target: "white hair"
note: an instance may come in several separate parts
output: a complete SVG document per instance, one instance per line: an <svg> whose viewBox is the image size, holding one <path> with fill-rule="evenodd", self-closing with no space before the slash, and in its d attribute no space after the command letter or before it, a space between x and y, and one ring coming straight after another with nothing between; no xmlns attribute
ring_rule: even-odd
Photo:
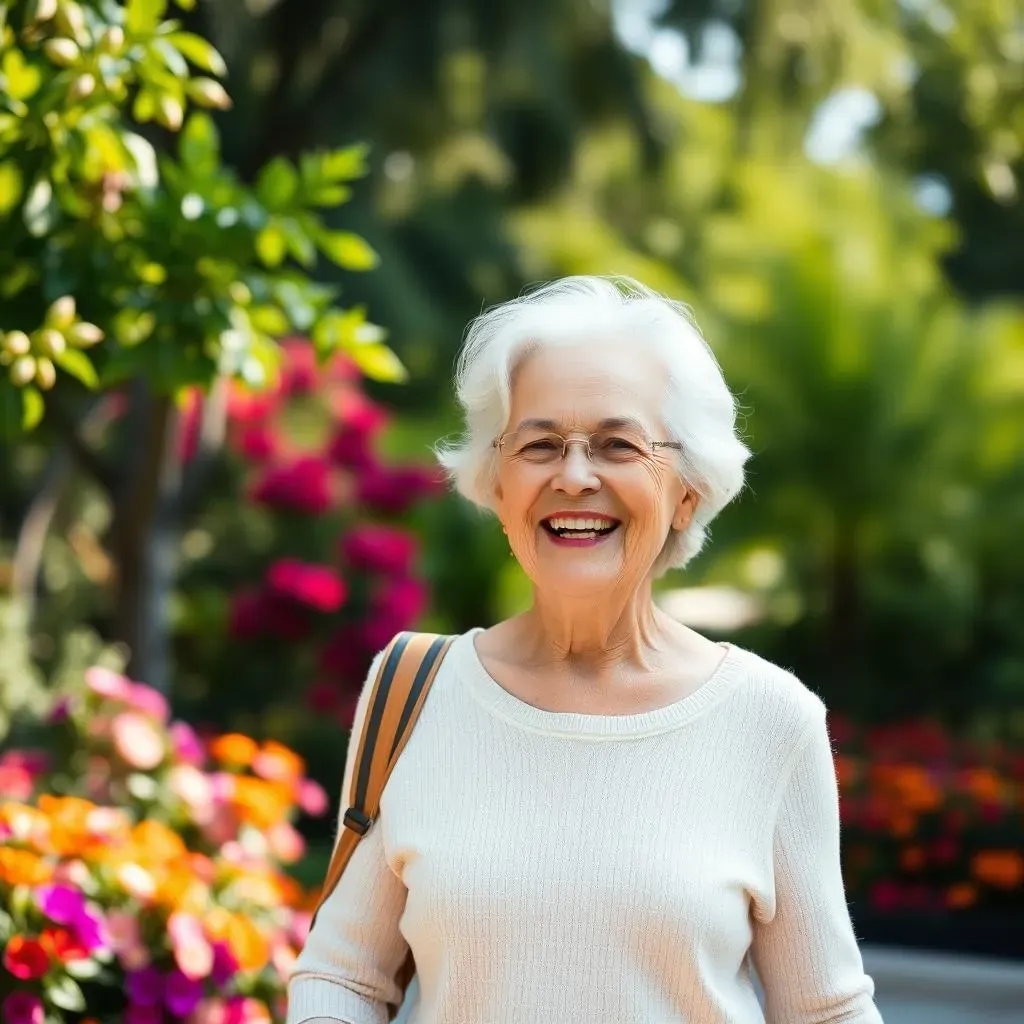
<svg viewBox="0 0 1024 1024"><path fill-rule="evenodd" d="M743 488L745 463L751 454L736 432L736 402L725 382L718 363L685 304L668 299L628 277L572 276L553 282L485 311L470 324L457 363L455 378L456 395L464 413L466 432L458 442L440 442L434 450L458 492L481 508L493 511L497 473L495 439L507 428L513 374L520 361L539 346L580 343L598 337L627 337L630 344L647 344L660 357L668 378L665 406L658 411L671 440L681 442L677 463L682 480L700 495L694 515L685 531L672 531L654 567L657 573L686 565L703 547L710 522Z"/></svg>

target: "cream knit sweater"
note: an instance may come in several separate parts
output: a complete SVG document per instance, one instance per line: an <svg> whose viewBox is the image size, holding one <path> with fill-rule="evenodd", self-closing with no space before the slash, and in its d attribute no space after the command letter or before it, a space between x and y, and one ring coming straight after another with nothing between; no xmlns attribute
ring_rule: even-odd
<svg viewBox="0 0 1024 1024"><path fill-rule="evenodd" d="M714 675L695 692L668 707L631 715L605 716L543 711L514 697L487 674L476 653L473 630L456 639L438 674L418 722L385 790L379 818L359 844L336 890L326 902L297 962L289 988L289 1024L321 1018L353 1024L385 1024L386 1002L400 999L393 977L411 946L420 986L410 1024L714 1024L880 1024L872 980L865 974L849 917L840 873L837 786L823 703L793 675L732 644ZM752 962L765 988L766 1014L762 1015L751 979ZM354 728L361 729L370 685L360 697ZM347 794L356 743L350 745L343 793Z"/></svg>

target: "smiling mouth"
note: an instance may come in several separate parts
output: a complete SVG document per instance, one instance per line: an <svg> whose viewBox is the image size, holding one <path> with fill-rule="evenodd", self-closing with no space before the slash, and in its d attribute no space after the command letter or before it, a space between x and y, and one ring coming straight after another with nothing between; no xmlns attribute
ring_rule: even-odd
<svg viewBox="0 0 1024 1024"><path fill-rule="evenodd" d="M585 516L573 517L556 516L544 519L540 522L546 531L554 537L564 539L591 540L605 537L612 533L619 525L619 521L602 517L598 518Z"/></svg>

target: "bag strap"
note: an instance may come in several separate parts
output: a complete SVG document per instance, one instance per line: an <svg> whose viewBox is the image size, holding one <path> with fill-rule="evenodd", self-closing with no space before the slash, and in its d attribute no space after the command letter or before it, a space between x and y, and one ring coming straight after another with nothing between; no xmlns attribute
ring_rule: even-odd
<svg viewBox="0 0 1024 1024"><path fill-rule="evenodd" d="M320 909L336 887L356 847L378 816L381 796L392 771L411 734L442 660L455 637L435 634L403 632L396 635L384 652L368 705L348 793L341 796L348 802L322 890L314 911L310 928L314 925Z"/></svg>

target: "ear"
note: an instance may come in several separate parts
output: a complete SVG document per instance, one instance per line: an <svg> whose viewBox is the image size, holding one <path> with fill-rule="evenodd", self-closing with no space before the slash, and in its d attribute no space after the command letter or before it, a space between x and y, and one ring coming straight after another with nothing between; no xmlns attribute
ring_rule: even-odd
<svg viewBox="0 0 1024 1024"><path fill-rule="evenodd" d="M698 502L698 496L695 490L683 484L683 493L676 507L672 525L674 529L681 532L688 527L696 510Z"/></svg>

